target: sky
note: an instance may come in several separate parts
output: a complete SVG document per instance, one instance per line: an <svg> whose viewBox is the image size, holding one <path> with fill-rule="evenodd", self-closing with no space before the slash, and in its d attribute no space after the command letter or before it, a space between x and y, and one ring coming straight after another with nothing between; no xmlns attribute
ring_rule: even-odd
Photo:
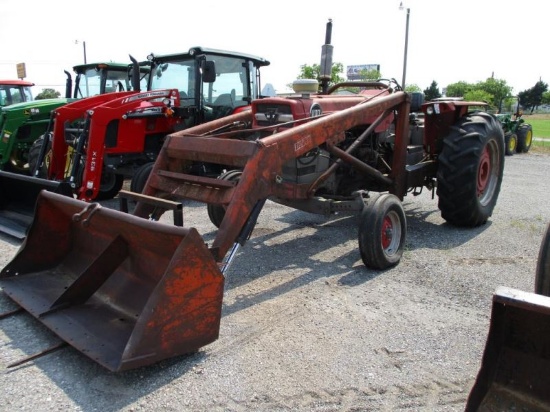
<svg viewBox="0 0 550 412"><path fill-rule="evenodd" d="M408 43L406 65L406 84L416 84L424 91L434 80L440 89L459 81L474 83L493 77L507 82L515 94L534 86L538 80L550 83L550 54L548 50L550 4L543 0L523 0L519 2L496 0L464 0L457 2L442 0L403 0L403 10L399 0L349 0L343 3L280 0L273 2L258 0L241 0L237 1L211 0L206 2L172 1L139 2L123 0L95 0L91 2L77 2L66 0L0 0L0 79L17 79L16 64L25 62L27 79L37 84L33 89L35 96L47 87L64 92L65 70L72 72L72 66L84 63L84 43L87 63L103 61L130 62L129 55L143 61L150 52L157 54L185 52L191 47L198 46L241 52L260 56L270 61L271 65L262 69L262 85L270 83L278 93L289 92L287 86L300 74L302 65L319 64L328 19L332 20L333 63L343 63L344 69L350 65L379 64L382 77L402 81L408 8L409 12Z"/></svg>

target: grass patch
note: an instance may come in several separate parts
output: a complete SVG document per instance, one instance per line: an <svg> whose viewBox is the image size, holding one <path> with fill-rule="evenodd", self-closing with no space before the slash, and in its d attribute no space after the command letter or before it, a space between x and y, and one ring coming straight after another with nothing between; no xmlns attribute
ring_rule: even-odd
<svg viewBox="0 0 550 412"><path fill-rule="evenodd" d="M550 114L535 114L531 115L523 115L524 122L531 124L533 129L533 136L537 138L545 138L550 139ZM550 141L546 144L550 145Z"/></svg>

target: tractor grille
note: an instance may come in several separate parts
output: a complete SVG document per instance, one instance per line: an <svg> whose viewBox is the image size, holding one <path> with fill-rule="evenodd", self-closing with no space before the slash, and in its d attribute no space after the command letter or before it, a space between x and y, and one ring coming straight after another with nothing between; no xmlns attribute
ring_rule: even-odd
<svg viewBox="0 0 550 412"><path fill-rule="evenodd" d="M267 126L289 122L294 120L291 107L288 105L262 104L257 104L256 106L255 121L258 126Z"/></svg>

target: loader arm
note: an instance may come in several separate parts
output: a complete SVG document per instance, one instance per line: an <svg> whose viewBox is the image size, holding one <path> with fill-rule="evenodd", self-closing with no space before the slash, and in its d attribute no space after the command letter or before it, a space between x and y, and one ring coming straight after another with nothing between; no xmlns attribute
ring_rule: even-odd
<svg viewBox="0 0 550 412"><path fill-rule="evenodd" d="M366 119L393 109L399 112L396 131L398 135L395 152L391 172L384 178L389 191L401 197L405 194L406 176L397 172L405 166L406 140L399 137L408 131L408 94L396 93L371 101L366 100L349 108L312 119L308 122L261 138L255 138L258 129L250 129L235 133L231 132L212 135L208 133L233 124L250 121L252 114L247 112L172 134L167 138L143 192L145 195L171 199L189 199L212 204L226 205L226 211L211 249L216 261L221 261L237 238L257 202L273 196L291 200L306 199L310 196L309 185L293 184L282 180L282 169L285 162L299 157L318 146L337 142L345 131L364 124ZM191 162L211 162L223 165L230 169L243 170L238 183L226 181L210 177L196 176L181 171ZM134 213L141 217L150 217L154 209L140 201ZM343 162L351 160L343 156Z"/></svg>

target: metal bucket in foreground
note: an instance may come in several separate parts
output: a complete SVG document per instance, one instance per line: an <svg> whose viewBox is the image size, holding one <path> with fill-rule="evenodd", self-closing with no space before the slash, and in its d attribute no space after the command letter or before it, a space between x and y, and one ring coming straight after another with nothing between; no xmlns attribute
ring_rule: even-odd
<svg viewBox="0 0 550 412"><path fill-rule="evenodd" d="M465 411L550 411L550 298L545 296L504 287L499 287L493 297L493 303L489 333L487 339L481 367L474 385L469 395Z"/></svg>
<svg viewBox="0 0 550 412"><path fill-rule="evenodd" d="M38 195L42 190L50 191L73 197L72 189L68 183L48 180L4 171L0 171L0 231L10 235L19 239L24 239L27 231L33 219L35 206Z"/></svg>
<svg viewBox="0 0 550 412"><path fill-rule="evenodd" d="M197 231L146 220L117 211L43 190L38 197L35 218L19 251L13 259L0 273L0 287L16 302L66 342L111 371L120 371L151 364L164 359L193 352L218 338L222 303L224 278L211 254Z"/></svg>

